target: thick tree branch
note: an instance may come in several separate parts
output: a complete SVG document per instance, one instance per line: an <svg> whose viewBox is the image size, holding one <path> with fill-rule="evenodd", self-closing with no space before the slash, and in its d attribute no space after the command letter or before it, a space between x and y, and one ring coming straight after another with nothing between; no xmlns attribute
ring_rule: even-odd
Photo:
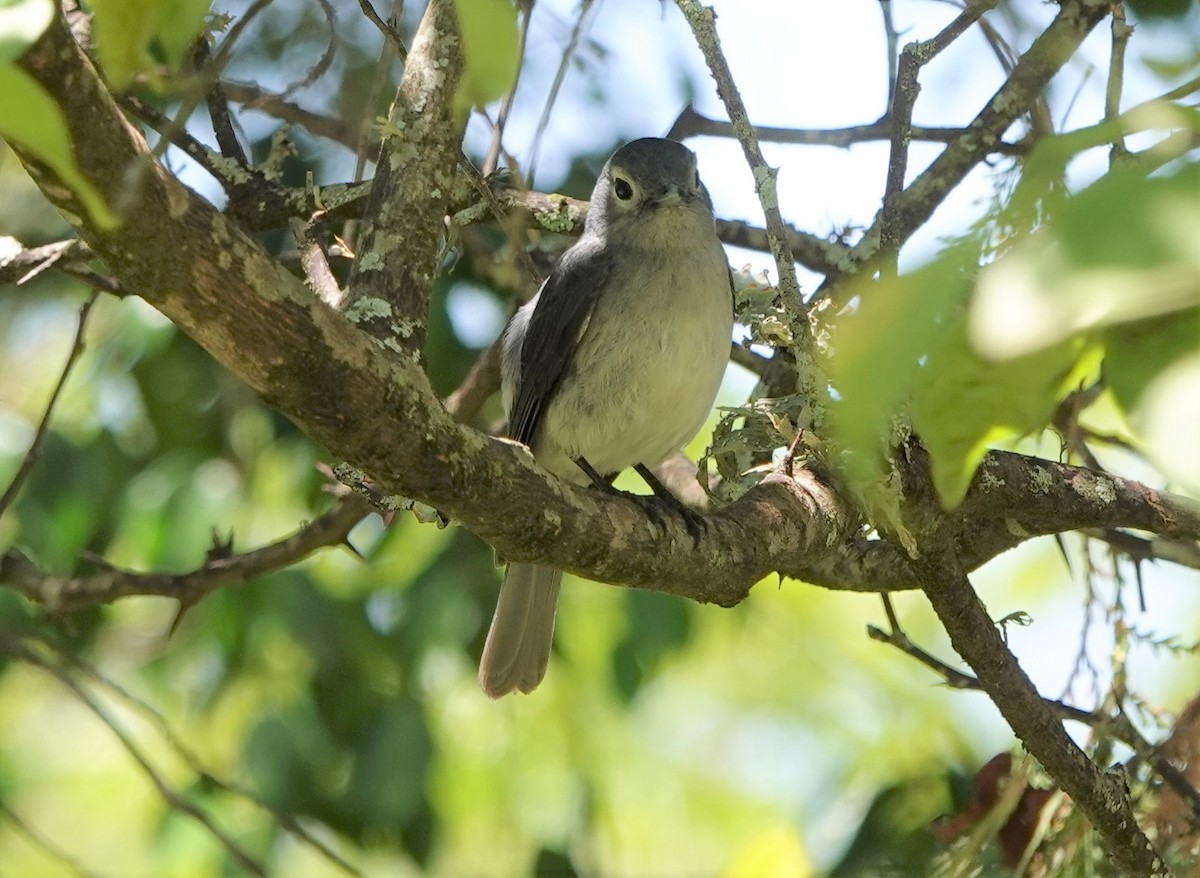
<svg viewBox="0 0 1200 878"><path fill-rule="evenodd" d="M385 491L421 500L465 524L513 560L540 561L604 581L635 585L722 604L737 603L754 583L771 571L830 586L879 588L912 581L901 556L885 542L868 542L845 532L846 520L832 490L809 473L775 477L733 506L712 516L707 535L695 545L680 520L661 533L635 502L579 488L546 477L520 445L488 438L454 422L437 401L420 366L410 358L395 358L322 303L239 228L154 163L131 191L123 170L145 160L146 146L139 133L124 120L90 63L58 21L21 61L64 108L81 167L112 203L128 204L123 227L114 233L94 228L68 188L28 152L19 155L50 199L78 222L83 236L117 276L162 311L271 404L295 420L313 439L373 477Z"/></svg>
<svg viewBox="0 0 1200 878"><path fill-rule="evenodd" d="M426 318L432 279L438 267L446 210L453 190L464 119L455 119L454 98L463 63L453 0L431 0L408 53L398 94L389 116L388 125L373 179L358 254L347 296L346 316L392 350L416 359L423 357Z"/></svg>
<svg viewBox="0 0 1200 878"><path fill-rule="evenodd" d="M967 569L953 539L954 528L943 525L944 515L932 484L927 453L914 444L905 456L904 484L906 525L917 540L922 552L914 561L923 589L958 654L973 668L977 679L1028 751L1042 764L1096 828L1112 858L1131 876L1169 875L1169 871L1137 823L1132 810L1124 775L1096 766L1067 734L1056 711L1048 707L1008 648L968 578Z"/></svg>
<svg viewBox="0 0 1200 878"><path fill-rule="evenodd" d="M155 164L129 192L123 170L143 160L146 147L138 131L126 123L84 55L58 22L21 62L63 104L82 169L111 201L129 204L124 227L113 234L92 227L68 188L28 153L20 156L50 198L79 223L82 235L127 287L145 297L271 404L295 420L315 440L374 479L384 491L420 500L468 526L510 559L551 564L596 580L650 588L702 601L736 604L756 581L772 572L827 587L874 591L913 587L917 579L906 559L886 541L865 539L843 508L835 490L810 472L776 473L736 503L711 515L706 535L694 543L680 521L659 530L636 503L555 481L536 468L526 450L512 443L491 439L454 422L436 399L420 366L411 359L393 357L319 300L240 229ZM1170 528L1156 497L1129 484L1128 498L1114 504L1089 502L1089 482L1082 472L1013 456L999 483L986 464L965 504L999 490L1003 500L989 527L977 527L966 518L946 537L971 550L963 565L973 567L1028 536L1014 536L1006 515L1016 516L1030 535L1055 529L1048 507L1029 503L1038 489L1079 514L1070 526ZM1185 522L1176 528L1185 538L1194 524Z"/></svg>

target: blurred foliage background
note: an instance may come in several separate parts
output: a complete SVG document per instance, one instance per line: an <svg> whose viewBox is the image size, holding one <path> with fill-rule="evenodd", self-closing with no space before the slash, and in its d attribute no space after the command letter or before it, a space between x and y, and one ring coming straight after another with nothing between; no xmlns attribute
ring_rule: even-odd
<svg viewBox="0 0 1200 878"><path fill-rule="evenodd" d="M977 768L1014 741L985 695L941 688L935 675L864 633L884 618L877 598L769 580L733 611L571 579L564 590L550 675L534 696L490 702L477 690L474 671L500 578L490 548L463 529L369 517L350 536L365 559L331 548L294 567L210 595L169 633L178 608L172 600L139 597L63 617L47 616L9 590L0 589L0 631L9 647L0 654L0 872L6 875L238 875L252 867L232 847L276 875L569 875L919 875L947 844L934 836L934 819L963 809ZM71 574L105 563L140 571L187 571L229 535L239 551L282 537L327 506L325 455L146 304L100 296L86 325L86 348L67 384L35 470L0 525L0 544L22 546L52 573ZM1200 690L1200 582L1195 573L1148 565L1137 577L1148 609L1133 610L1133 570L1069 537L1035 541L987 566L976 582L995 617L1027 610L1034 624L1009 630L1010 643L1045 694L1068 692L1087 707L1108 687L1118 618L1137 627L1127 664L1131 688L1146 697L1148 729ZM634 2L574 3L537 3L506 145L527 159L551 85L578 15L588 23L542 142L537 188L585 197L602 159L625 138L663 133L689 98L713 108L710 86L673 7ZM67 357L87 288L49 274L0 294L0 481L17 469ZM829 82L764 95L783 59L769 51L752 58L763 14L728 2L718 8L734 66L762 123L835 125L873 120L887 91L876 2L841 3L878 69L837 68L845 119L808 117L790 106L830 90ZM502 325L514 294L463 248L439 280L430 321L428 366L439 393L452 391ZM337 3L331 63L292 99L353 126L385 115L397 70L380 66L381 38L352 3ZM227 76L276 93L303 81L332 38L321 3L277 0L261 10L232 53ZM847 200L817 190L794 219L822 234L853 227L877 207L885 153L875 144L829 153ZM11 153L0 151L0 233L32 246L70 235L70 228L45 205ZM1174 33L1169 50L1135 55L1140 86L1155 94L1175 84L1200 58L1197 8L1184 4L1163 22L1139 21L1150 36ZM294 127L285 181L341 182L356 173L354 153ZM714 142L700 159L721 216L753 215L732 145ZM935 116L990 94L969 69L929 82L920 103L925 124L962 124ZM949 661L954 655L921 597L901 594L895 604L909 634ZM1026 44L1047 15L1035 2L1012 2L998 19L1016 45ZM255 156L265 155L280 123L259 111L239 109L236 122ZM932 35L955 10L932 3L898 4L917 39ZM981 196L934 222L923 246L997 208ZM166 160L190 184L219 202L221 190L173 150ZM742 404L754 381L732 366L721 404ZM1131 455L1112 454L1112 465L1161 485L1163 479ZM1054 97L1063 104L1093 84L1078 68ZM477 116L468 131L469 153L486 153L488 128ZM1013 446L1056 458L1056 441L1031 439ZM816 9L809 33L789 33L803 50L824 31ZM178 802L185 800L230 838L232 848ZM399 27L410 35L421 9L405 3ZM986 875L1001 869L991 848L974 863ZM875 104L853 100L857 80L869 81ZM212 141L202 112L189 123L197 138ZM248 4L217 3L213 10L240 15ZM293 245L281 234L266 241L278 253ZM1125 430L1112 405L1097 416Z"/></svg>

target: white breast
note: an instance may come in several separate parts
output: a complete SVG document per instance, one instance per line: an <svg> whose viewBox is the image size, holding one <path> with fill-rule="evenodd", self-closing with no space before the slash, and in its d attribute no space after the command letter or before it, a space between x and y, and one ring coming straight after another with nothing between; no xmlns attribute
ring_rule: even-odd
<svg viewBox="0 0 1200 878"><path fill-rule="evenodd" d="M541 464L561 476L583 483L586 479L572 461L582 455L602 474L615 473L639 463L652 467L693 438L709 415L727 364L732 334L732 306L726 255L710 229L687 229L686 223L704 221L689 212L672 217L672 241L648 240L649 250L644 256L633 252L614 269L611 286L594 309L573 360L547 412L535 454ZM671 246L680 240L705 241L700 250Z"/></svg>

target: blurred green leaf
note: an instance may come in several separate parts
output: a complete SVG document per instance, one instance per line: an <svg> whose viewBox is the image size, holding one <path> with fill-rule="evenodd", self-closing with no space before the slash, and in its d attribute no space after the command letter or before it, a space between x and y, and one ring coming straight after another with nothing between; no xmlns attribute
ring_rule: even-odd
<svg viewBox="0 0 1200 878"><path fill-rule="evenodd" d="M976 468L989 447L1001 441L1035 433L1047 426L1059 401L1077 386L1096 358L1082 359L1083 342L1066 343L1016 359L997 364L980 358L969 346L962 323L949 327L927 363L926 379L913 396L913 416L917 431L931 455L933 478L943 503L950 509L962 501Z"/></svg>
<svg viewBox="0 0 1200 878"><path fill-rule="evenodd" d="M612 652L614 678L618 690L627 701L631 698L663 657L685 645L690 635L692 618L690 606L676 597L637 589L627 589L622 592L628 628L625 635Z"/></svg>
<svg viewBox="0 0 1200 878"><path fill-rule="evenodd" d="M473 107L481 107L507 93L514 83L520 58L516 8L512 0L459 0L455 5L462 37L464 60L463 73L455 99L456 110L464 115Z"/></svg>
<svg viewBox="0 0 1200 878"><path fill-rule="evenodd" d="M124 89L140 74L146 75L152 83L158 80L156 69L157 63L152 51L155 46L159 47L172 65L179 66L202 27L209 5L209 0L91 0L94 33L99 57L107 78L115 89Z"/></svg>
<svg viewBox="0 0 1200 878"><path fill-rule="evenodd" d="M0 0L0 66L15 61L47 28L54 16L54 3L50 0Z"/></svg>
<svg viewBox="0 0 1200 878"><path fill-rule="evenodd" d="M831 433L836 444L848 454L843 460L849 476L862 486L884 478L887 437L893 432L893 421L922 379L922 361L939 343L956 308L967 296L979 251L965 240L940 258L909 274L873 283L864 282L855 290L861 297L861 308L843 319L836 336L837 355L830 361L830 378L840 399L831 411Z"/></svg>
<svg viewBox="0 0 1200 878"><path fill-rule="evenodd" d="M97 189L83 175L76 162L68 130L61 109L35 79L23 70L9 64L0 64L0 137L20 145L50 167L77 196L97 224L106 229L115 228L117 221Z"/></svg>
<svg viewBox="0 0 1200 878"><path fill-rule="evenodd" d="M1021 356L1059 343L1076 334L1200 306L1200 212L1200 165L1186 165L1173 175L1147 179L1135 170L1115 171L1069 200L1047 225L982 272L971 308L970 331L973 342L982 355L995 359Z"/></svg>
<svg viewBox="0 0 1200 878"><path fill-rule="evenodd" d="M137 74L152 68L154 61L148 49L156 31L160 0L91 0L93 15L93 31L97 53L106 78L114 89L125 89Z"/></svg>
<svg viewBox="0 0 1200 878"><path fill-rule="evenodd" d="M1104 379L1117 401L1127 413L1136 409L1148 385L1161 373L1175 361L1200 350L1200 307L1176 314L1120 324L1106 329L1102 336L1105 348L1103 371Z"/></svg>
<svg viewBox="0 0 1200 878"><path fill-rule="evenodd" d="M158 14L156 35L169 62L177 67L183 62L202 27L209 9L211 0L158 0Z"/></svg>
<svg viewBox="0 0 1200 878"><path fill-rule="evenodd" d="M1127 0L1128 8L1134 13L1135 17L1147 19L1161 18L1182 19L1195 8L1195 0Z"/></svg>

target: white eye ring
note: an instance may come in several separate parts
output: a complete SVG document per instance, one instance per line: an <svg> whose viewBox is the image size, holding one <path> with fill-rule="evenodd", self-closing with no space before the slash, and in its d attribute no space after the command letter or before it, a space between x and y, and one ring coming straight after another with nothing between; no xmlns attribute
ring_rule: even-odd
<svg viewBox="0 0 1200 878"><path fill-rule="evenodd" d="M616 177L613 186L613 191L617 198L623 201L629 201L633 196L633 188L629 181L621 177Z"/></svg>

